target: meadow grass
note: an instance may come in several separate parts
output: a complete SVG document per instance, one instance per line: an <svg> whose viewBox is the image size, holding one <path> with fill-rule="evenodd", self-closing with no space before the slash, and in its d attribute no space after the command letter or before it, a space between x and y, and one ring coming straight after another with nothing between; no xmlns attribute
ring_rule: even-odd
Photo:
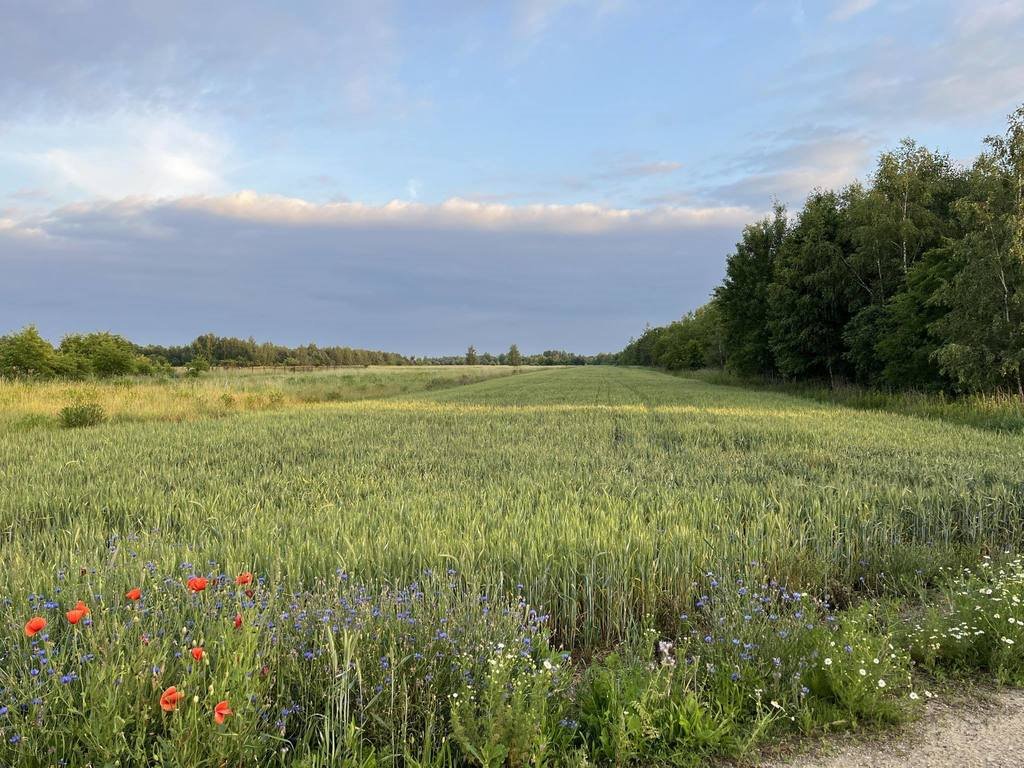
<svg viewBox="0 0 1024 768"><path fill-rule="evenodd" d="M404 760L443 764L692 763L712 754L739 756L779 729L898 719L909 685L909 659L892 643L890 621L870 609L834 613L866 596L911 594L987 551L1019 547L1024 513L1024 444L1015 436L934 420L851 409L632 369L548 369L439 391L237 414L229 419L119 421L76 430L14 429L0 443L1 632L0 653L0 706L23 708L10 754L59 754L65 741L97 760L159 758L164 764L217 765L244 759L303 764ZM230 741L200 729L200 720L162 716L153 696L180 680L207 710L227 690L239 712ZM67 730L95 697L132 728L134 742L95 732L86 742ZM50 666L56 698L26 703L40 651ZM197 641L219 648L215 666L199 677L184 654ZM61 614L78 598L95 605L88 632L66 626ZM25 641L21 627L34 612L50 618L54 639ZM189 596L183 581L196 573L212 579L208 594ZM246 570L259 574L259 586L248 596L230 580ZM49 728L35 752L26 752L25 728ZM77 664L70 672L53 661L57 647ZM864 658L887 671L862 680ZM145 597L135 604L121 596L141 584ZM651 651L658 639L671 647L658 663ZM569 685L579 667L589 669L578 685Z"/></svg>
<svg viewBox="0 0 1024 768"><path fill-rule="evenodd" d="M0 432L44 426L59 426L61 409L86 404L100 406L107 418L115 422L148 421L177 421L222 417L244 412L277 410L309 404L379 398L462 385L530 370L501 366L389 366L294 372L284 369L216 369L196 379L181 375L125 377L113 380L63 381L31 381L0 378Z"/></svg>
<svg viewBox="0 0 1024 768"><path fill-rule="evenodd" d="M1024 401L1014 392L994 392L953 395L941 392L893 391L849 385L830 387L824 383L792 382L764 379L746 379L718 369L687 371L681 375L714 384L745 387L761 391L770 390L851 408L886 411L925 418L936 419L995 431L1024 432Z"/></svg>

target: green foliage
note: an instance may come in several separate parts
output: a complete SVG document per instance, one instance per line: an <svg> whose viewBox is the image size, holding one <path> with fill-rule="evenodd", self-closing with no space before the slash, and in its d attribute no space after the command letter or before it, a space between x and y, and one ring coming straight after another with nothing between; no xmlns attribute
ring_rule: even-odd
<svg viewBox="0 0 1024 768"><path fill-rule="evenodd" d="M190 360L186 366L186 376L193 378L198 378L201 374L210 370L211 366L209 359L203 355L197 355Z"/></svg>
<svg viewBox="0 0 1024 768"><path fill-rule="evenodd" d="M722 367L725 357L725 342L717 301L713 301L668 326L646 329L640 338L631 342L618 356L618 364L655 366L671 370L692 370L712 366Z"/></svg>
<svg viewBox="0 0 1024 768"><path fill-rule="evenodd" d="M727 366L740 375L771 375L775 370L775 362L770 346L768 323L768 287L774 281L776 260L787 233L788 223L784 206L776 202L773 215L745 228L741 240L727 261L725 279L715 293L716 302L720 310Z"/></svg>
<svg viewBox="0 0 1024 768"><path fill-rule="evenodd" d="M135 345L122 337L114 334L104 333L76 334L65 336L60 345L59 350L62 355L85 362L88 372L100 377L109 377L152 372L152 367L146 359L138 353Z"/></svg>
<svg viewBox="0 0 1024 768"><path fill-rule="evenodd" d="M30 325L17 333L0 338L0 375L12 377L34 377L45 378L55 375L59 368L59 364L56 353L52 346L40 336L36 328Z"/></svg>
<svg viewBox="0 0 1024 768"><path fill-rule="evenodd" d="M783 376L793 378L823 378L832 383L848 374L843 332L850 318L848 273L845 264L852 246L844 233L848 200L830 192L817 192L809 198L782 245L775 266L775 277L768 290L769 309L768 320L771 347L777 368Z"/></svg>
<svg viewBox="0 0 1024 768"><path fill-rule="evenodd" d="M522 356L516 344L512 344L507 352L504 356L502 363L510 366L517 367L521 365L523 361Z"/></svg>
<svg viewBox="0 0 1024 768"><path fill-rule="evenodd" d="M108 333L77 334L66 336L56 350L31 325L20 332L0 339L0 375L14 377L81 379L92 377L105 378L128 375L151 375L161 367L139 353L137 346L120 336Z"/></svg>
<svg viewBox="0 0 1024 768"><path fill-rule="evenodd" d="M470 345L467 350L465 357L465 365L478 365L478 356L476 351L474 347Z"/></svg>
<svg viewBox="0 0 1024 768"><path fill-rule="evenodd" d="M933 325L944 342L935 356L944 371L968 389L991 389L998 386L1010 386L1024 399L1024 106L1014 114L1005 137L991 137L987 140L990 150L978 157L970 176L970 192L955 205L966 234L951 247L952 257L960 266L959 271L938 294L938 300L950 310Z"/></svg>
<svg viewBox="0 0 1024 768"><path fill-rule="evenodd" d="M84 402L66 406L60 410L59 417L61 425L66 428L74 428L94 426L103 422L106 417L103 407L97 403Z"/></svg>

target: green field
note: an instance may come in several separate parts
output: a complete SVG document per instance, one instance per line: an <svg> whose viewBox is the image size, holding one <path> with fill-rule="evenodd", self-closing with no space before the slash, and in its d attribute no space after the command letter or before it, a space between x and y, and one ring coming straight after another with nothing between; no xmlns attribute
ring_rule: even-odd
<svg viewBox="0 0 1024 768"><path fill-rule="evenodd" d="M177 421L124 421L65 431L46 423L11 430L0 439L0 596L0 624L14 640L0 660L0 689L16 690L24 670L14 660L29 595L87 596L116 613L129 586L182 574L256 572L277 596L257 610L277 610L289 594L330 592L340 575L374 594L393 594L400 585L440 579L446 610L482 594L513 608L523 601L546 616L545 640L579 664L650 632L673 638L681 614L693 611L709 578L774 581L843 606L862 595L913 592L947 568L1020 543L1024 529L1024 441L1014 435L890 413L852 410L777 394L723 387L646 370L591 367L537 370L435 391ZM386 746L352 706L346 713L381 756L423 749L423 718L403 712L419 736L390 735ZM325 750L318 721L281 736L297 752ZM232 760L256 753L240 738L221 757ZM177 628L176 610L163 603L155 613ZM479 762L464 749L437 759ZM328 696L302 692L292 684L286 696ZM114 756L94 744L93 758ZM325 652L323 637L309 653Z"/></svg>

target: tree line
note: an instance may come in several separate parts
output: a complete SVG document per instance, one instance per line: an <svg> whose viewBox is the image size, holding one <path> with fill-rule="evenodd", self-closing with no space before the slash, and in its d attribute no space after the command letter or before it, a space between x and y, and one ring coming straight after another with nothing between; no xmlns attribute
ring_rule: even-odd
<svg viewBox="0 0 1024 768"><path fill-rule="evenodd" d="M671 369L722 367L742 376L842 382L892 389L963 391L1011 390L1024 398L1024 105L1011 114L1005 134L987 137L984 150L969 167L960 167L947 156L906 139L895 150L882 153L869 183L854 183L839 191L815 189L795 216L777 203L771 215L746 227L727 262L725 279L705 306L664 327L649 327L615 357L619 364L657 366Z"/></svg>
<svg viewBox="0 0 1024 768"><path fill-rule="evenodd" d="M397 353L338 346L319 347L315 344L292 347L207 333L199 336L189 344L176 346L138 345L122 336L108 332L66 335L56 347L41 336L35 326L28 326L21 331L0 337L0 376L14 377L84 379L131 375L149 375L169 372L174 368L184 368L194 374L213 367L309 367L395 365L577 365L614 362L615 355L586 356L559 350L548 350L536 355L523 355L515 343L503 354L478 353L471 345L465 355L438 357L405 356Z"/></svg>
<svg viewBox="0 0 1024 768"><path fill-rule="evenodd" d="M215 366L229 367L280 366L313 366L408 365L412 359L396 353L335 346L322 347L312 344L292 348L271 343L205 334L198 337L190 344L177 346L138 345L119 335L107 332L66 335L56 347L40 335L33 325L0 338L0 376L16 377L84 379L131 375L150 375L181 367L196 372Z"/></svg>
<svg viewBox="0 0 1024 768"><path fill-rule="evenodd" d="M594 355L586 355L560 350L546 350L538 354L522 354L517 345L512 344L507 352L496 355L489 353L479 353L471 344L464 355L413 358L416 364L444 365L475 365L548 366L572 366L602 364L613 364L616 360L616 354L602 353Z"/></svg>

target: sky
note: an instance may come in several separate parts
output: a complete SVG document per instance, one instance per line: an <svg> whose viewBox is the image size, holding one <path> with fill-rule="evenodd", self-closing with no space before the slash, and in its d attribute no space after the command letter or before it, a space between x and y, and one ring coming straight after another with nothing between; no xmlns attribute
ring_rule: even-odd
<svg viewBox="0 0 1024 768"><path fill-rule="evenodd" d="M586 353L617 350L649 324L664 324L703 304L723 276L725 259L745 225L766 213L774 198L798 208L809 191L867 179L879 154L907 135L968 164L1024 97L1024 0L781 0L704 2L640 0L413 0L199 1L0 0L0 335L33 323L54 342L70 331L111 330L141 343L185 343L204 331L291 344L340 344L420 355L457 354L471 344L481 351L565 349Z"/></svg>

